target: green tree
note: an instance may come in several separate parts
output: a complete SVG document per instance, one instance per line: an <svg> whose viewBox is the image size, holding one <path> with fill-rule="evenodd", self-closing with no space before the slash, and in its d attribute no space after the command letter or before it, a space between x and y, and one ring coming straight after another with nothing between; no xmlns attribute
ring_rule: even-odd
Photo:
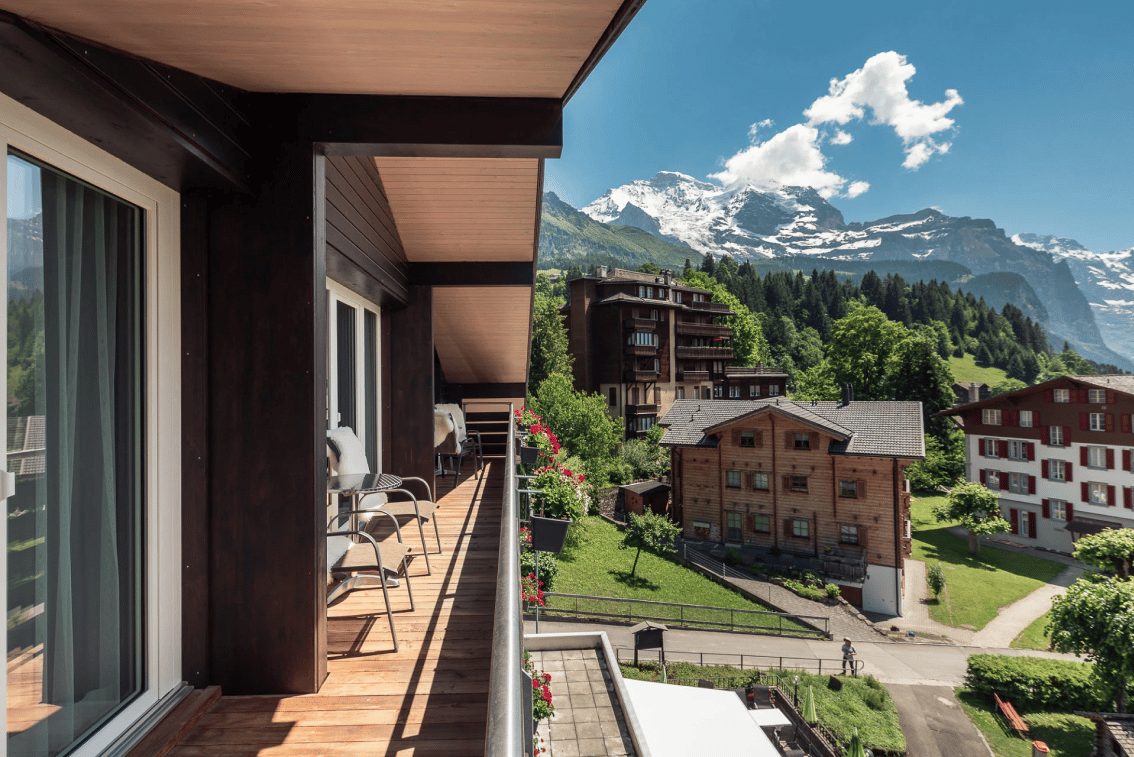
<svg viewBox="0 0 1134 757"><path fill-rule="evenodd" d="M1092 672L1102 683L1116 691L1116 711L1123 714L1126 710L1125 693L1127 680L1134 674L1134 581L1116 580L1095 574L1082 577L1072 585L1064 596L1053 598L1050 621L1046 629L1054 650L1063 653L1072 653L1085 656L1094 663Z"/></svg>
<svg viewBox="0 0 1134 757"><path fill-rule="evenodd" d="M912 333L895 346L888 358L886 366L887 398L902 401L918 401L922 403L923 427L926 433L938 437L945 435L953 424L951 419L934 417L936 413L952 407L955 396L951 388L953 376L949 365L938 356L935 343L921 335Z"/></svg>
<svg viewBox="0 0 1134 757"><path fill-rule="evenodd" d="M938 562L928 568L926 576L928 585L936 600L945 587L945 576L939 560Z"/></svg>
<svg viewBox="0 0 1134 757"><path fill-rule="evenodd" d="M553 374L571 375L573 358L570 354L568 336L559 311L563 304L562 300L545 296L537 293L534 297L534 305L529 378L530 385L538 388L546 378Z"/></svg>
<svg viewBox="0 0 1134 757"><path fill-rule="evenodd" d="M1007 378L990 386L990 393L993 397L997 396L1028 387L1026 383L1017 379Z"/></svg>
<svg viewBox="0 0 1134 757"><path fill-rule="evenodd" d="M638 266L637 271L640 272L650 274L660 274L660 269L658 265L652 261L647 261Z"/></svg>
<svg viewBox="0 0 1134 757"><path fill-rule="evenodd" d="M624 533L623 542L619 545L620 549L637 548L635 559L630 575L634 577L641 552L643 548L656 554L661 554L672 549L673 543L681 529L666 516L648 512L641 515L629 513L629 523Z"/></svg>
<svg viewBox="0 0 1134 757"><path fill-rule="evenodd" d="M725 324L733 330L732 346L734 354L731 364L738 366L753 366L760 362L768 359L769 351L760 320L730 292L720 283L707 274L693 270L684 279L684 284L713 292L713 301L728 305L734 314L725 318ZM712 256L706 253L707 258Z"/></svg>
<svg viewBox="0 0 1134 757"><path fill-rule="evenodd" d="M960 480L964 473L964 434L955 428L950 430L944 439L928 434L925 440L926 448L925 459L912 464L906 468L906 477L915 490L929 490L941 486L951 486Z"/></svg>
<svg viewBox="0 0 1134 757"><path fill-rule="evenodd" d="M1095 534L1081 537L1076 543L1074 558L1102 570L1115 572L1121 580L1130 580L1132 561L1134 561L1134 530L1124 529L1107 529Z"/></svg>
<svg viewBox="0 0 1134 757"><path fill-rule="evenodd" d="M619 424L607 413L607 401L600 394L585 394L574 389L571 378L562 373L553 373L539 385L537 392L529 405L555 433L561 445L572 455L576 455L588 463L593 461L604 462L621 439Z"/></svg>
<svg viewBox="0 0 1134 757"><path fill-rule="evenodd" d="M969 555L976 555L978 550L977 536L1007 532L1011 525L999 515L998 495L977 482L964 482L955 487L949 494L944 505L934 508L934 515L940 521L956 520L969 532Z"/></svg>
<svg viewBox="0 0 1134 757"><path fill-rule="evenodd" d="M890 355L907 331L902 325L891 321L878 308L851 302L848 315L834 322L832 329L833 338L827 349L826 359L836 386L854 383L856 399L869 400L879 400L888 399L887 372Z"/></svg>

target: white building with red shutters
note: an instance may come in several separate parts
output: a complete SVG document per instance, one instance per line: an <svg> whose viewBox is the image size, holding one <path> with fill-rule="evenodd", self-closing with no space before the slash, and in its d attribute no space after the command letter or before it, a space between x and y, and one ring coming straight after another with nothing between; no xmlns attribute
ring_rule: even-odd
<svg viewBox="0 0 1134 757"><path fill-rule="evenodd" d="M1075 538L1109 528L1134 528L1134 475L1132 471L1134 396L1134 376L1068 376L992 398L958 406L942 413L960 418L966 435L966 477L1000 493L1001 514L1012 524L1008 540L1067 553L1072 551Z"/></svg>

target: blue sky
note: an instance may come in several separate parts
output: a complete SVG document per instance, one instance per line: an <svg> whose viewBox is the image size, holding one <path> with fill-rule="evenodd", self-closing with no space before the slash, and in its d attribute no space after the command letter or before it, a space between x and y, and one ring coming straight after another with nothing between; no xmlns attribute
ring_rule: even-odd
<svg viewBox="0 0 1134 757"><path fill-rule="evenodd" d="M848 221L865 221L933 206L950 215L991 218L1008 233L1047 233L1073 238L1099 253L1134 246L1134 13L1122 2L889 3L650 0L566 108L564 157L547 163L545 187L579 208L611 188L667 169L728 183L809 183L827 194ZM771 120L751 135L751 125Z"/></svg>

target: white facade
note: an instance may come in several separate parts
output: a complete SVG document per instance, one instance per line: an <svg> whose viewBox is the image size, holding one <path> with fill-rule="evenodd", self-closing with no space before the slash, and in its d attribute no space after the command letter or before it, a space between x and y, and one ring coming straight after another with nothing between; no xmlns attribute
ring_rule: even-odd
<svg viewBox="0 0 1134 757"><path fill-rule="evenodd" d="M863 599L862 610L869 612L874 612L900 616L903 611L903 588L904 578L902 570L894 567L872 564L867 564L867 570L866 579L863 584Z"/></svg>

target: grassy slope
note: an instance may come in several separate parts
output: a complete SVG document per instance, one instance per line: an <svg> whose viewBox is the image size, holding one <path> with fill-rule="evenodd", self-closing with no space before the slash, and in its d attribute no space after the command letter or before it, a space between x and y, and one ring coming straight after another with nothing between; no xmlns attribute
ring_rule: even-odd
<svg viewBox="0 0 1134 757"><path fill-rule="evenodd" d="M911 510L914 531L913 558L930 564L940 560L945 571L946 587L939 603L930 602L930 614L936 621L956 627L969 626L979 630L996 616L1000 608L1025 596L1049 581L1065 567L1061 564L1006 550L982 546L976 558L969 558L967 540L954 536L947 531L948 524L937 522L932 513L932 507L945 502L942 496L926 496L913 499Z"/></svg>
<svg viewBox="0 0 1134 757"><path fill-rule="evenodd" d="M615 526L596 517L584 519L586 526L585 537L577 548L566 550L560 557L560 571L555 583L555 592L601 597L612 597L759 611L766 611L770 609L712 581L702 575L671 560L643 551L634 576L629 575L637 552L633 549L619 550L623 535ZM743 622L778 627L780 621L774 617L745 616ZM728 614L702 613L694 616L702 621L727 622ZM625 612L625 602L616 610L608 602L606 606L593 606L591 610L605 612ZM565 607L574 607L574 601L549 597L548 606L553 608L558 600ZM804 631L803 626L785 621L784 631ZM650 614L664 615L668 608L650 608ZM687 620L691 617L688 609L684 616Z"/></svg>
<svg viewBox="0 0 1134 757"><path fill-rule="evenodd" d="M987 383L990 387L1007 378L1006 373L1001 369L992 367L984 368L977 366L973 354L966 353L963 358L949 357L949 364L956 382L966 382Z"/></svg>
<svg viewBox="0 0 1134 757"><path fill-rule="evenodd" d="M1010 645L1013 648L1029 649L1045 651L1049 649L1050 638L1045 629L1050 620L1050 611L1033 622L1012 641Z"/></svg>
<svg viewBox="0 0 1134 757"><path fill-rule="evenodd" d="M1051 757L1085 757L1090 754L1094 746L1094 724L1085 718L1066 713L1020 713L1030 728L1027 739L1023 739L1006 729L1003 718L994 714L993 707L980 695L964 689L956 689L956 695L966 713L982 732L997 757L1030 757L1032 740L1044 741L1049 748Z"/></svg>

